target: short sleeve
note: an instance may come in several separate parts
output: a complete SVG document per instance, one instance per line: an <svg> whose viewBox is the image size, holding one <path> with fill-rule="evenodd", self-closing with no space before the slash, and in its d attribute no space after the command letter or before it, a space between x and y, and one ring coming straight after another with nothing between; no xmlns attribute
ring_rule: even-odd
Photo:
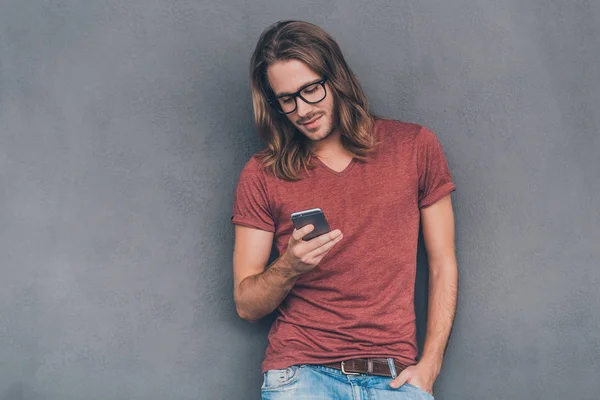
<svg viewBox="0 0 600 400"><path fill-rule="evenodd" d="M275 232L275 226L267 188L265 176L259 164L254 160L250 160L246 165L241 172L234 197L233 212L231 219L232 223L251 227L271 232Z"/></svg>
<svg viewBox="0 0 600 400"><path fill-rule="evenodd" d="M442 147L434 133L422 126L416 138L417 160L417 166L419 178L419 209L430 206L447 195L456 190L450 172Z"/></svg>

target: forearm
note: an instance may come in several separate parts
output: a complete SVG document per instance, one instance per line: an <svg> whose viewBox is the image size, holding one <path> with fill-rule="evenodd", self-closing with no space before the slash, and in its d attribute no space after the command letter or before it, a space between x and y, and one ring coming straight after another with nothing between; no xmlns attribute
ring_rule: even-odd
<svg viewBox="0 0 600 400"><path fill-rule="evenodd" d="M252 322L256 321L274 311L285 298L297 280L299 275L293 271L287 258L286 252L262 273L245 278L239 285L234 295L237 311L240 317Z"/></svg>
<svg viewBox="0 0 600 400"><path fill-rule="evenodd" d="M455 256L443 260L430 262L429 290L428 311L426 335L422 356L420 362L429 364L434 370L437 376L441 368L443 357L450 333L456 310L458 283L458 274Z"/></svg>

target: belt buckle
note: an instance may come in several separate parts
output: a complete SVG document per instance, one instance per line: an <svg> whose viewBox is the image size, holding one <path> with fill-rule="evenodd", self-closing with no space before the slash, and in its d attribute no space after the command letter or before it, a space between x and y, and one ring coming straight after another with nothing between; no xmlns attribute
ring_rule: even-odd
<svg viewBox="0 0 600 400"><path fill-rule="evenodd" d="M341 364L341 371L346 375L360 375L360 373L354 372L349 372L345 371L344 362L346 361L342 361Z"/></svg>

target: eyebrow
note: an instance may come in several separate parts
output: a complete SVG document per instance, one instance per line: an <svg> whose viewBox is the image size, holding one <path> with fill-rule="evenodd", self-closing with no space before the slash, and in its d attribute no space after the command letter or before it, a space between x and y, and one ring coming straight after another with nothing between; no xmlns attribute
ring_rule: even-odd
<svg viewBox="0 0 600 400"><path fill-rule="evenodd" d="M308 83L307 83L303 85L295 92L285 92L278 94L275 95L275 97L289 96L290 95L295 94L299 92L308 86L309 86L321 81L324 78L320 78Z"/></svg>

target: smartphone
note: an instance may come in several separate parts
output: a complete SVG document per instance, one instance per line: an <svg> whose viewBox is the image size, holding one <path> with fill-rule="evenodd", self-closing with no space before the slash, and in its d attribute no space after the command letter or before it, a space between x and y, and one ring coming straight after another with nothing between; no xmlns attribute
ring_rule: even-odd
<svg viewBox="0 0 600 400"><path fill-rule="evenodd" d="M314 208L306 210L292 213L291 218L295 228L300 229L309 224L314 225L314 229L303 238L305 242L330 231L330 228L324 214L320 208Z"/></svg>

